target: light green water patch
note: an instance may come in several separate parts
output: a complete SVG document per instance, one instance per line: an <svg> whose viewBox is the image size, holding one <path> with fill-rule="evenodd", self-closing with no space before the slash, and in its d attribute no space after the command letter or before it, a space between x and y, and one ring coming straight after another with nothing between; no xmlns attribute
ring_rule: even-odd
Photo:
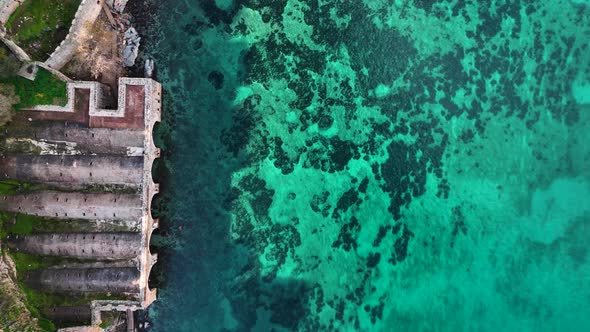
<svg viewBox="0 0 590 332"><path fill-rule="evenodd" d="M514 208L511 197L500 193L495 183L476 179L464 180L464 185L451 184L455 192L445 203L427 194L416 201L407 217L420 222L416 224L416 234L433 234L416 239L411 249L414 253L404 267L393 267L381 263L372 283L378 291L371 296L375 304L384 297L388 308L384 314L383 326L400 326L408 330L428 327L444 319L447 327L489 330L502 327L509 330L522 329L538 329L542 326L575 326L575 315L571 315L566 308L569 301L577 302L587 295L575 294L573 289L578 287L587 288L586 282L572 275L574 271L587 271L589 265L575 267L577 259L570 252L580 248L579 240L570 236L567 231L545 228L548 237L560 240L561 244L546 245L524 235L539 232L539 220L536 216L522 215ZM558 216L563 226L587 232L586 222L566 215ZM558 183L564 182L573 187L586 186L567 179L557 179L550 192L538 191L539 195L562 195L564 192L552 192L557 188L569 190ZM467 226L464 234L460 229L453 241L453 224L459 219ZM555 303L556 294L566 294L567 300ZM460 207L460 214L448 211L455 204ZM561 312L557 316L550 313ZM485 307L485 314L480 310ZM587 200L581 203L588 205Z"/></svg>
<svg viewBox="0 0 590 332"><path fill-rule="evenodd" d="M239 31L249 46L268 39L273 31L271 24L269 22L265 23L260 12L251 9L247 7L242 7L238 13L237 13L232 22L231 27L234 31Z"/></svg>
<svg viewBox="0 0 590 332"><path fill-rule="evenodd" d="M217 7L224 10L228 10L232 8L233 4L233 0L215 0L215 3Z"/></svg>
<svg viewBox="0 0 590 332"><path fill-rule="evenodd" d="M322 46L315 43L311 38L314 32L313 27L307 24L304 19L305 12L309 10L309 6L305 2L297 0L288 0L288 1L284 9L282 20L283 26L283 31L285 32L287 40L298 46L303 46L311 50L316 50L320 51L324 49Z"/></svg>

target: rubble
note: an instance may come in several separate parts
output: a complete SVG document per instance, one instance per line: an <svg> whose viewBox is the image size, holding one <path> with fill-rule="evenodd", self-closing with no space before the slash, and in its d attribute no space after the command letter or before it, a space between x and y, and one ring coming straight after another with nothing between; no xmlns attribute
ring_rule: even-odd
<svg viewBox="0 0 590 332"><path fill-rule="evenodd" d="M124 45L123 54L123 67L132 67L135 63L135 61L138 55L138 50L140 43L141 38L137 32L132 26L124 33Z"/></svg>

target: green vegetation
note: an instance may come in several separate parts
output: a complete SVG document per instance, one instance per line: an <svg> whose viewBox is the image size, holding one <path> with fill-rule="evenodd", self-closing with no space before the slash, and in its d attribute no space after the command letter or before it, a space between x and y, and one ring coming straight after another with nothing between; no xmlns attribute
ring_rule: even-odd
<svg viewBox="0 0 590 332"><path fill-rule="evenodd" d="M14 75L18 70L20 66L20 62L18 60L7 47L0 43L0 78L5 78Z"/></svg>
<svg viewBox="0 0 590 332"><path fill-rule="evenodd" d="M15 294L16 289L10 285L6 284L0 284L0 331L2 328L11 327L5 331L21 331L26 332L31 331L39 331L38 322L32 321L27 309L23 305L18 299L19 295ZM50 329L44 329L47 331Z"/></svg>
<svg viewBox="0 0 590 332"><path fill-rule="evenodd" d="M0 84L5 84L14 86L16 95L20 98L20 101L12 107L15 111L25 107L30 107L36 105L57 105L64 106L67 102L67 95L66 82L62 81L54 75L45 69L39 68L36 78L34 82L18 76L13 76L6 78L0 78Z"/></svg>
<svg viewBox="0 0 590 332"><path fill-rule="evenodd" d="M39 324L45 331L56 331L55 324L44 316L44 310L54 307L61 306L77 306L89 304L92 300L129 300L125 295L115 295L104 293L82 294L67 294L47 293L36 290L28 286L25 282L25 277L28 271L53 266L62 266L71 263L83 263L86 261L76 259L60 257L31 255L29 254L14 252L9 252L9 255L15 264L18 276L18 285L26 299L25 304L33 316L39 318Z"/></svg>
<svg viewBox="0 0 590 332"><path fill-rule="evenodd" d="M113 324L113 321L112 317L105 317L107 318L103 318L103 320L99 325L99 327L105 329Z"/></svg>
<svg viewBox="0 0 590 332"><path fill-rule="evenodd" d="M81 0L26 0L13 14L9 19L6 25L11 37L15 42L35 59L42 61L48 58L53 51L66 36Z"/></svg>
<svg viewBox="0 0 590 332"><path fill-rule="evenodd" d="M101 231L104 232L121 232L130 231L128 227L121 225L107 223L101 224L97 224L84 220L73 219L71 220L65 220L48 218L29 215L0 212L0 240L5 239L7 235L25 235L35 233L48 233L97 232Z"/></svg>
<svg viewBox="0 0 590 332"><path fill-rule="evenodd" d="M49 189L48 185L23 182L16 180L8 179L6 180L0 180L0 195L10 195L28 193L38 191L45 189Z"/></svg>
<svg viewBox="0 0 590 332"><path fill-rule="evenodd" d="M90 193L97 192L104 193L127 194L131 194L138 193L139 189L135 189L125 185L109 184L89 184L84 186L81 190L77 190L77 192L85 192Z"/></svg>

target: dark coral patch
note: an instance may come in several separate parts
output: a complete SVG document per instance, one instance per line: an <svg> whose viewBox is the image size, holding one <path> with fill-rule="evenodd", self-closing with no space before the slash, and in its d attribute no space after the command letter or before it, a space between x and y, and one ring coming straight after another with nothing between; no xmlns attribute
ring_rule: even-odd
<svg viewBox="0 0 590 332"><path fill-rule="evenodd" d="M361 182L358 188L358 191L361 193L365 194L367 190L369 182L369 181L368 177L365 177Z"/></svg>
<svg viewBox="0 0 590 332"><path fill-rule="evenodd" d="M451 248L454 247L455 241L455 239L460 233L464 235L467 233L467 228L465 222L465 218L461 210L461 206L457 206L452 209L452 217L451 221L452 225L452 239L450 244Z"/></svg>
<svg viewBox="0 0 590 332"><path fill-rule="evenodd" d="M312 167L318 169L331 173L343 170L351 159L358 159L360 155L358 148L353 142L342 140L337 137L330 139L316 139L305 143L309 146L307 153L307 157L303 165L304 167L308 168Z"/></svg>
<svg viewBox="0 0 590 332"><path fill-rule="evenodd" d="M388 225L386 226L383 225L379 227L378 233L374 241L373 242L373 247L378 247L382 241L383 239L387 234L387 233L391 228L392 227Z"/></svg>
<svg viewBox="0 0 590 332"><path fill-rule="evenodd" d="M408 252L408 247L410 240L414 237L414 233L408 229L408 227L403 223L401 236L395 240L392 255L388 262L394 265L403 261L407 258Z"/></svg>
<svg viewBox="0 0 590 332"><path fill-rule="evenodd" d="M245 112L235 112L233 119L234 125L229 129L225 129L222 131L220 139L222 144L226 147L227 151L233 153L235 157L241 150L247 146L251 129L254 127L254 118Z"/></svg>
<svg viewBox="0 0 590 332"><path fill-rule="evenodd" d="M273 200L274 193L275 191L266 187L266 182L263 180L253 175L248 175L241 180L239 184L244 191L249 192L253 196L250 202L254 213L256 217L261 218L268 216L268 210Z"/></svg>
<svg viewBox="0 0 590 332"><path fill-rule="evenodd" d="M373 268L378 265L379 261L380 263L381 254L379 253L372 253L368 255L367 262L366 264L368 268Z"/></svg>
<svg viewBox="0 0 590 332"><path fill-rule="evenodd" d="M345 250L345 251L356 250L358 246L357 240L358 234L361 229L361 225L356 217L351 217L350 221L342 226L339 233L337 240L333 242L332 247L337 248L339 247Z"/></svg>
<svg viewBox="0 0 590 332"><path fill-rule="evenodd" d="M221 72L217 71L211 71L208 76L208 81L213 85L216 90L219 90L223 88L224 80L224 76Z"/></svg>
<svg viewBox="0 0 590 332"><path fill-rule="evenodd" d="M283 140L279 137L275 137L274 140L273 158L275 167L281 169L282 174L288 174L293 172L295 165L298 161L299 155L294 159L291 159L283 148Z"/></svg>
<svg viewBox="0 0 590 332"><path fill-rule="evenodd" d="M310 207L314 212L321 213L323 217L327 217L331 208L331 205L327 204L327 200L329 196L330 193L327 191L325 191L320 194L314 194L310 203Z"/></svg>
<svg viewBox="0 0 590 332"><path fill-rule="evenodd" d="M338 201L333 213L332 218L339 218L341 212L345 212L352 206L359 203L359 196L358 192L355 188L351 188L342 195Z"/></svg>

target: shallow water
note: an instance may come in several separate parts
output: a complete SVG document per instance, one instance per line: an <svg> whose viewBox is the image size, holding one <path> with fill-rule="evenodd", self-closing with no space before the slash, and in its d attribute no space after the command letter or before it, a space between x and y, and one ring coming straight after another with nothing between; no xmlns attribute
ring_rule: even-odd
<svg viewBox="0 0 590 332"><path fill-rule="evenodd" d="M150 4L156 21L144 30L149 35L147 53L155 58L167 96L163 132L166 166L163 221L168 229L168 238L155 238L163 248L159 265L166 279L150 312L156 331L267 331L274 330L403 331L541 331L590 330L590 260L588 253L590 230L590 64L590 5L579 0L505 1L323 1L219 0L196 3L176 0Z"/></svg>

